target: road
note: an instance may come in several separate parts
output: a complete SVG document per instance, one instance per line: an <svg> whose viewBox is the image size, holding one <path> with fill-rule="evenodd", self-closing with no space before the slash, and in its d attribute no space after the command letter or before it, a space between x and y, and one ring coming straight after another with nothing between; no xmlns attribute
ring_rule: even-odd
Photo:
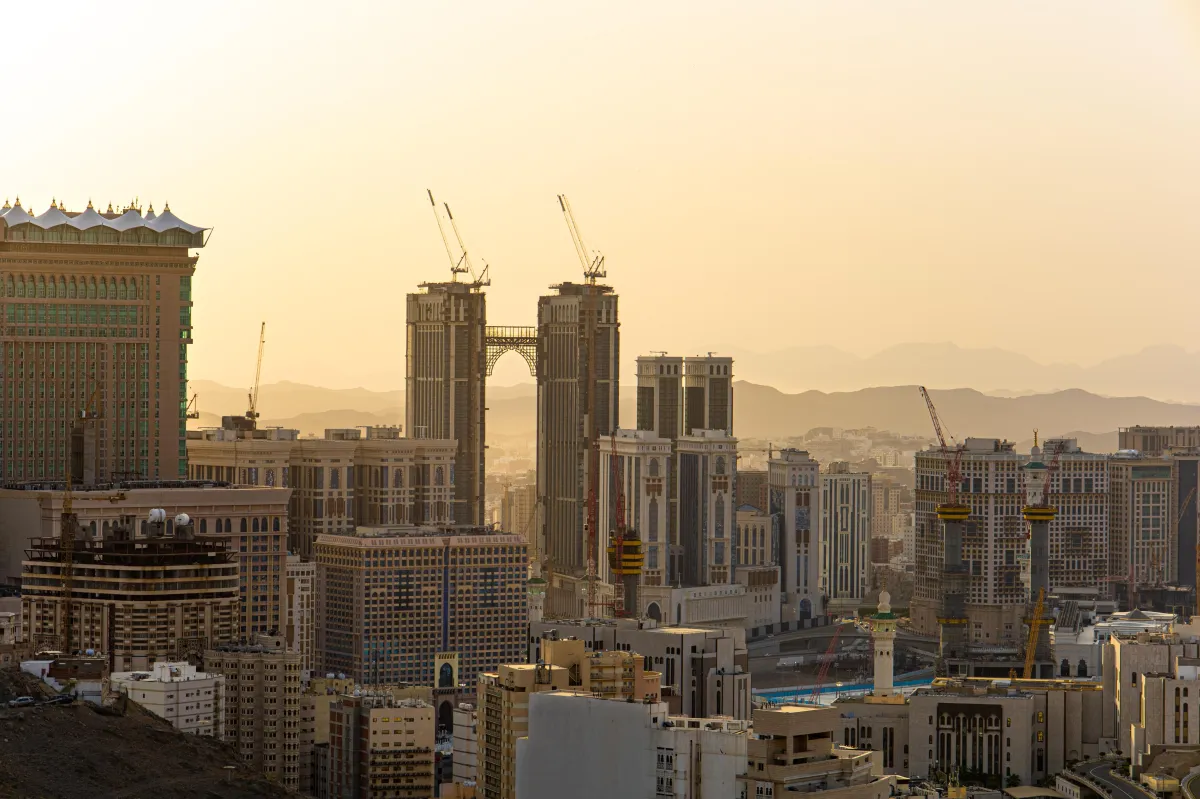
<svg viewBox="0 0 1200 799"><path fill-rule="evenodd" d="M1112 763L1105 761L1098 761L1093 763L1080 763L1076 765L1076 770L1090 779L1094 782L1111 789L1111 796L1115 799L1155 799L1154 795L1146 790L1135 787L1128 782L1111 774Z"/></svg>

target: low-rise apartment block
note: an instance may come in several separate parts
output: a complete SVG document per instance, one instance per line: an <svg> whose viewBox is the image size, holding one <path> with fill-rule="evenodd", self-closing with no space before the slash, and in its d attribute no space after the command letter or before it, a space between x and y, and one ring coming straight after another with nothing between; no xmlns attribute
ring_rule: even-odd
<svg viewBox="0 0 1200 799"><path fill-rule="evenodd" d="M397 699L390 694L357 691L352 695L341 695L329 708L329 762L327 795L339 799L426 799L435 793L435 722L433 705L419 699Z"/></svg>
<svg viewBox="0 0 1200 799"><path fill-rule="evenodd" d="M112 672L109 679L112 689L120 692L155 715L168 721L174 727L182 732L219 738L224 738L225 704L225 679L223 675L198 671L196 667L186 662L160 662L154 664L150 671Z"/></svg>

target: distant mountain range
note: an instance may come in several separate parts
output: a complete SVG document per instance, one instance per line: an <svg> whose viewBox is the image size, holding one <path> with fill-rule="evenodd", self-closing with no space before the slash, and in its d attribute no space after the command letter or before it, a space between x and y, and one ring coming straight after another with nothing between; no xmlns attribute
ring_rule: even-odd
<svg viewBox="0 0 1200 799"><path fill-rule="evenodd" d="M1117 428L1140 424L1200 425L1200 405L1168 403L1143 397L1106 397L1076 389L1014 397L993 396L972 389L930 390L945 426L960 440L968 436L1002 437L1029 445L1035 427L1042 436L1075 435L1087 451L1115 450ZM783 439L799 436L816 427L858 428L870 426L903 434L929 436L933 434L926 408L915 386L882 387L831 393L812 391L790 394L768 386L739 381L735 383L735 433L741 438ZM260 425L299 428L303 433L320 435L325 428L404 423L403 391L379 392L362 389L331 389L288 382L263 385L259 397ZM532 438L536 433L535 387L532 383L506 387L488 387L488 436L497 438ZM193 427L216 426L222 414L243 414L248 400L245 392L208 381L193 380L190 387L198 394L201 418L192 422ZM628 386L621 391L624 424L633 424L634 391Z"/></svg>
<svg viewBox="0 0 1200 799"><path fill-rule="evenodd" d="M950 343L908 343L895 345L865 358L829 346L802 346L764 353L734 349L720 353L733 356L736 375L741 379L793 392L814 389L825 391L852 391L872 386L896 386L919 384L932 388L947 389L973 385L986 393L1021 394L1050 392L1072 387L1107 396L1126 396L1133 392L1165 400L1200 402L1200 352L1190 352L1178 346L1149 346L1136 353L1111 357L1090 366L1056 363L1044 364L1024 355L997 348L970 349Z"/></svg>

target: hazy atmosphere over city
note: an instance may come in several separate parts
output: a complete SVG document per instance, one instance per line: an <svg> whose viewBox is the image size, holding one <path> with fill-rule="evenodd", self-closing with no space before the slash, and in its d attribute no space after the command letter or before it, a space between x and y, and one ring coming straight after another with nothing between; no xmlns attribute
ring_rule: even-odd
<svg viewBox="0 0 1200 799"><path fill-rule="evenodd" d="M1200 0L626 0L58 2L0 4L0 617L0 797L279 799L1200 799L1200 30Z"/></svg>
<svg viewBox="0 0 1200 799"><path fill-rule="evenodd" d="M492 265L489 320L533 325L537 293L579 271L554 195L569 193L591 246L601 250L622 300L624 353L706 348L737 356L816 346L865 357L911 341L1011 350L1040 364L1085 367L1161 344L1195 352L1195 320L1177 302L1200 291L1194 256L1200 248L1200 102L1200 12L1191 1L1063 2L453 3L207 3L123 3L121 15L104 5L19 3L6 10L5 62L25 79L8 82L4 130L21 152L4 164L4 189L40 212L56 197L74 209L87 203L169 202L215 232L197 278L192 376L248 386L259 319L270 318L270 346L262 376L332 387L402 388L402 338L396 321L405 292L447 264L424 190L450 201L474 256ZM745 362L738 376L792 390L839 390L922 381L921 372L851 367L845 378L822 368L806 379L803 356L772 375ZM1033 369L1027 383L980 384L982 374L932 380L941 387L1041 390L1076 386ZM1200 383L1183 377L1162 399L1200 399ZM522 380L517 358L498 365L497 384ZM1197 362L1180 354L1155 355L1171 365ZM72 102L47 102L46 92L62 89ZM1084 388L1127 394L1109 383Z"/></svg>

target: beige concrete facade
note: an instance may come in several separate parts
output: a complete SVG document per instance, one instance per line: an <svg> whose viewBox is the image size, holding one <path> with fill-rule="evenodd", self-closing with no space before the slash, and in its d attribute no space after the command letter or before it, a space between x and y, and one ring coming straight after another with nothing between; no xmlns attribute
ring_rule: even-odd
<svg viewBox="0 0 1200 799"><path fill-rule="evenodd" d="M1118 430L1118 449L1136 451L1147 457L1159 456L1172 449L1189 449L1200 448L1200 426L1134 426Z"/></svg>
<svg viewBox="0 0 1200 799"><path fill-rule="evenodd" d="M1174 459L1144 458L1120 453L1108 461L1108 474L1110 483L1109 572L1114 577L1127 576L1132 570L1137 589L1157 586L1176 581L1179 573L1176 518L1182 497L1176 496L1178 462ZM1126 596L1128 589L1124 582L1118 584L1119 593Z"/></svg>
<svg viewBox="0 0 1200 799"><path fill-rule="evenodd" d="M329 730L329 782L326 795L340 799L424 799L433 796L435 787L435 713L432 704L418 699L397 699L388 694L368 693L340 696L330 707Z"/></svg>
<svg viewBox="0 0 1200 799"><path fill-rule="evenodd" d="M315 665L316 644L315 639L316 609L315 602L316 584L316 563L309 561L302 561L298 555L288 555L286 565L286 625L285 636L289 649L301 653L301 670L307 675L313 672Z"/></svg>
<svg viewBox="0 0 1200 799"><path fill-rule="evenodd" d="M1129 753L1133 751L1133 729L1142 719L1143 682L1141 677L1145 675L1171 675L1177 658L1195 658L1200 656L1200 644L1184 641L1176 632L1162 633L1143 632L1128 638L1112 635L1104 646L1102 672L1105 700L1103 719L1103 734L1107 748Z"/></svg>
<svg viewBox="0 0 1200 799"><path fill-rule="evenodd" d="M113 671L149 670L157 660L198 659L206 648L235 638L238 601L238 567L224 542L161 537L137 538L111 531L108 539L85 538L76 541L72 557L73 577L69 603L63 591L63 555L58 538L33 539L22 567L22 623L33 646L71 652L93 650L104 655ZM68 607L71 615L70 641L65 641Z"/></svg>
<svg viewBox="0 0 1200 799"><path fill-rule="evenodd" d="M241 485L291 488L289 520L289 550L310 559L316 535L344 532L358 525L450 523L455 487L455 441L431 438L417 439L402 438L400 427L327 429L323 438L301 438L296 430L279 429L251 430L212 429L188 432L189 472L194 479L223 481Z"/></svg>
<svg viewBox="0 0 1200 799"><path fill-rule="evenodd" d="M224 675L226 683L226 723L225 740L233 744L244 761L292 790L299 788L300 700L300 654L287 650L282 636L257 636L255 644L227 645L204 652L205 671Z"/></svg>
<svg viewBox="0 0 1200 799"><path fill-rule="evenodd" d="M180 514L188 515L198 540L226 540L238 563L241 601L236 633L245 638L282 629L286 551L288 489L279 488L227 488L182 481L151 488L130 484L97 485L74 491L73 508L87 536L105 538L114 527L133 524L135 535L146 535L149 511L158 508L166 511L165 533L172 536L175 518ZM63 492L28 486L0 490L0 579L6 578L10 584L18 583L24 551L31 537L53 538L59 534Z"/></svg>
<svg viewBox="0 0 1200 799"><path fill-rule="evenodd" d="M433 686L435 655L444 652L458 653L460 672L468 682L481 672L505 663L524 660L527 613L528 554L526 541L520 536L448 527L359 527L353 535L321 535L316 542L318 626L316 632L318 670L344 673L365 684L409 683Z"/></svg>
<svg viewBox="0 0 1200 799"><path fill-rule="evenodd" d="M168 721L177 729L185 733L223 738L225 731L225 678L221 675L198 671L194 665L186 662L165 662L159 661L148 671L111 673L109 680L114 691L119 691L155 715Z"/></svg>
<svg viewBox="0 0 1200 799"><path fill-rule="evenodd" d="M786 706L775 709L754 710L752 737L748 740L747 768L745 778L748 788L744 796L785 796L791 791L832 799L882 799L891 795L892 779L872 777L871 753L848 751L835 744L834 735L842 726L837 709L812 706Z"/></svg>
<svg viewBox="0 0 1200 799"><path fill-rule="evenodd" d="M186 475L187 454L183 445L187 399L187 350L192 341L192 279L198 259L190 251L204 246L204 230L181 222L169 212L142 215L142 208L76 212L53 208L36 217L8 202L0 212L0 358L6 366L6 394L0 398L1 441L0 478L5 481L64 480L71 447L71 420L78 419L94 395L99 416L87 429L81 477L86 481L118 478L177 479Z"/></svg>
<svg viewBox="0 0 1200 799"><path fill-rule="evenodd" d="M527 538L531 546L536 545L537 519L536 513L537 501L537 487L535 482L526 484L510 486L506 488L501 498L501 531L520 534Z"/></svg>

